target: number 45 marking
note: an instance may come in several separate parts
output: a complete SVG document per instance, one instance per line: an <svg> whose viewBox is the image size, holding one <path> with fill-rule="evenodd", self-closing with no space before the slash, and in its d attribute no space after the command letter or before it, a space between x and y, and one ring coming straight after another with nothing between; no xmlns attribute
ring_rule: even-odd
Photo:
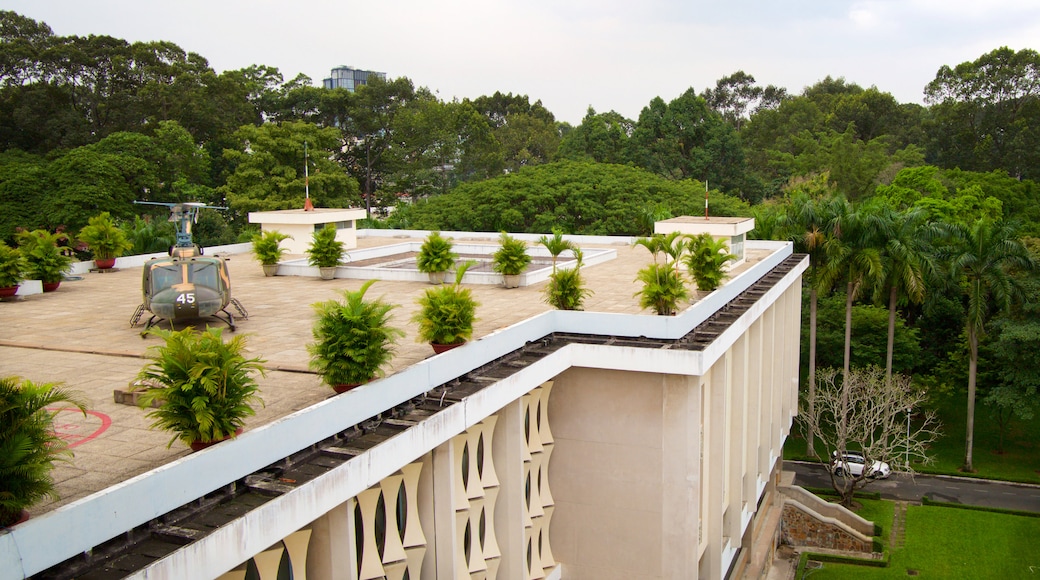
<svg viewBox="0 0 1040 580"><path fill-rule="evenodd" d="M176 302L182 304L194 304L196 300L194 293L182 293L177 296Z"/></svg>

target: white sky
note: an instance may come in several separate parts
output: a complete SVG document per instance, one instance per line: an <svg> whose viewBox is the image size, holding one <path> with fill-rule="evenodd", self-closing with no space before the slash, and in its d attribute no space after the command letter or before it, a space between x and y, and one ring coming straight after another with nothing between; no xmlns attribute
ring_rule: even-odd
<svg viewBox="0 0 1040 580"><path fill-rule="evenodd" d="M540 100L560 120L578 125L590 105L598 112L613 110L633 120L656 95L668 102L692 86L698 93L738 69L754 76L760 86L775 84L794 94L828 75L891 93L899 102L923 102L923 89L941 66L971 61L998 47L1040 49L1040 1L1032 0L653 0L313 0L0 0L0 7L49 24L56 35L107 35L131 41L167 40L206 58L217 72L259 64L277 67L287 80L303 72L318 86L334 66L346 65L410 78L416 85L428 87L443 100L473 98L498 91L529 95L531 101Z"/></svg>

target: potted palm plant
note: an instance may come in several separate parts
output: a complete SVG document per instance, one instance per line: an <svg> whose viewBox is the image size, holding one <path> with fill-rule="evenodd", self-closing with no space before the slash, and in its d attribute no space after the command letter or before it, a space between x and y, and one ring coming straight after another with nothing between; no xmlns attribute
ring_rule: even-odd
<svg viewBox="0 0 1040 580"><path fill-rule="evenodd" d="M0 241L0 297L9 297L15 295L19 287L20 283L24 278L24 263L21 253L17 248L13 248Z"/></svg>
<svg viewBox="0 0 1040 580"><path fill-rule="evenodd" d="M578 247L570 247L576 261L573 268L554 269L544 290L545 301L558 310L583 310L584 299L593 293L590 289L586 288L584 280L581 275L580 269L582 265L583 253Z"/></svg>
<svg viewBox="0 0 1040 580"><path fill-rule="evenodd" d="M679 304L688 298L688 293L683 276L679 268L680 260L686 248L685 238L678 231L666 235L658 234L637 239L634 243L646 247L654 256L654 262L637 272L637 280L643 282L643 288L634 295L640 297L640 307L653 309L657 315L675 315L679 310ZM667 258L661 263L657 262L659 254L664 254Z"/></svg>
<svg viewBox="0 0 1040 580"><path fill-rule="evenodd" d="M709 292L713 291L718 288L725 277L724 267L726 263L738 257L728 252L728 247L725 241L721 239L717 239L706 233L702 233L695 236L689 236L688 251L685 257L685 263L699 290Z"/></svg>
<svg viewBox="0 0 1040 580"><path fill-rule="evenodd" d="M436 284L442 284L446 277L446 272L453 267L458 256L453 251L453 244L449 239L445 238L437 231L432 231L424 240L416 260L418 270L429 275L430 282Z"/></svg>
<svg viewBox="0 0 1040 580"><path fill-rule="evenodd" d="M326 226L314 232L312 243L306 251L310 265L318 267L322 280L330 280L334 278L336 269L340 263L344 249L344 243L336 239L337 229L331 225Z"/></svg>
<svg viewBox="0 0 1040 580"><path fill-rule="evenodd" d="M520 276L530 263L531 258L527 251L526 243L509 235L508 233L502 232L500 238L500 247L493 255L493 270L503 275L503 283L506 288L517 288L520 284Z"/></svg>
<svg viewBox="0 0 1040 580"><path fill-rule="evenodd" d="M344 392L383 374L382 367L391 360L397 339L403 336L404 332L389 325L390 313L396 306L379 299L366 301L363 296L375 280L368 280L357 291L343 290L343 301L331 300L312 304L318 318L312 330L314 342L308 345L308 350L311 355L310 368L316 371L325 383L338 393Z"/></svg>
<svg viewBox="0 0 1040 580"><path fill-rule="evenodd" d="M292 238L288 235L276 230L267 230L252 236L252 246L255 258L261 263L265 276L272 276L277 273L278 263L282 258L287 249L280 245L280 241Z"/></svg>
<svg viewBox="0 0 1040 580"><path fill-rule="evenodd" d="M418 340L430 343L435 353L440 353L463 344L472 337L476 310L479 304L473 297L470 289L462 287L461 282L466 270L474 263L470 261L456 269L455 283L451 285L442 285L435 288L428 288L417 301L421 309L413 316L412 321L418 324Z"/></svg>
<svg viewBox="0 0 1040 580"><path fill-rule="evenodd" d="M56 290L59 286L64 276L64 272L69 269L72 263L72 258L64 253L58 244L68 239L67 235L63 233L50 233L43 229L28 231L21 231L16 234L26 265L26 279L41 280L45 292Z"/></svg>
<svg viewBox="0 0 1040 580"><path fill-rule="evenodd" d="M259 387L255 375L265 376L264 360L258 357L247 358L245 354L246 336L239 335L227 341L223 339L220 328L210 328L202 333L190 327L180 331L169 331L154 328L150 331L163 339L166 343L149 348L150 363L139 372L135 389L145 389L138 401L141 407L148 408L159 403L147 416L153 420L152 427L173 432L168 448L178 439L198 450L238 434L244 426L244 419L255 414L253 404L263 402L257 394Z"/></svg>
<svg viewBox="0 0 1040 580"><path fill-rule="evenodd" d="M87 245L92 252L96 268L100 270L110 269L114 266L115 260L133 247L123 230L116 226L108 212L103 212L96 216L89 218L88 224L81 229L78 237L81 242Z"/></svg>
<svg viewBox="0 0 1040 580"><path fill-rule="evenodd" d="M55 383L35 383L12 376L0 378L0 529L14 525L28 517L27 509L42 499L49 497L56 498L55 487L51 474L55 461L64 460L71 456L67 442L56 433L53 426L54 414L47 409L60 405L72 406L85 413L86 405L76 394Z"/></svg>

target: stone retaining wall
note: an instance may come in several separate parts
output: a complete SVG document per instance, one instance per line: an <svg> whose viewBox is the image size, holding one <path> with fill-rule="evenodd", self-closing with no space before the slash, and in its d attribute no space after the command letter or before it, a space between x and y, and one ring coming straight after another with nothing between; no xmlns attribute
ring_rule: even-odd
<svg viewBox="0 0 1040 580"><path fill-rule="evenodd" d="M831 518L822 518L795 501L786 500L782 514L782 543L794 546L807 546L846 551L872 552L872 539L863 537L852 530L835 521L826 521Z"/></svg>

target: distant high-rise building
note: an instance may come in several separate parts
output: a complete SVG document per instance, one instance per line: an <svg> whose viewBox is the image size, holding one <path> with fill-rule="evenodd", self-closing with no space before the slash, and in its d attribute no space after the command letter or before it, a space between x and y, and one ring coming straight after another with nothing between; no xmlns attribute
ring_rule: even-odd
<svg viewBox="0 0 1040 580"><path fill-rule="evenodd" d="M341 66L332 69L330 77L323 80L323 85L325 89L340 88L344 88L350 91L354 91L358 87L368 84L368 80L370 76L376 76L382 79L385 79L386 74L381 72L361 70L346 66Z"/></svg>

